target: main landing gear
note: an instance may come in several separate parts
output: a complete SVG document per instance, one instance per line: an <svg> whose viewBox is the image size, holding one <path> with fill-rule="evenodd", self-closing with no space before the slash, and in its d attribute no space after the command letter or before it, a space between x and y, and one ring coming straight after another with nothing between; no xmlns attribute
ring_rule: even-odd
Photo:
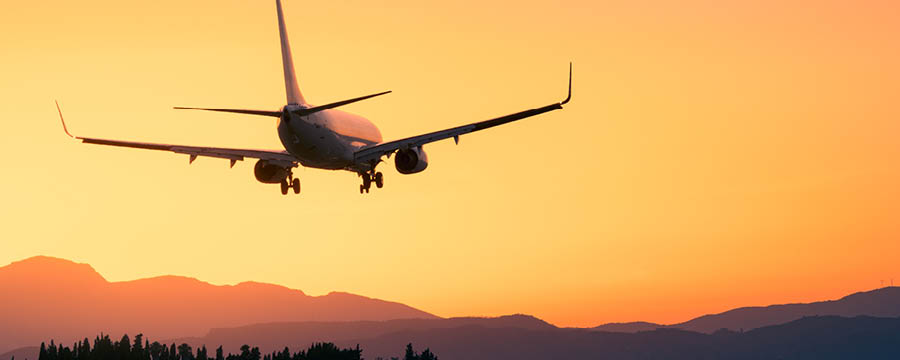
<svg viewBox="0 0 900 360"><path fill-rule="evenodd" d="M293 177L290 173L289 176L280 182L281 192L284 196L288 194L289 189L293 190L294 194L299 194L301 190L300 183L299 179Z"/></svg>
<svg viewBox="0 0 900 360"><path fill-rule="evenodd" d="M363 183L359 186L360 194L364 193L368 193L371 186L374 181L377 188L382 188L384 184L383 181L383 176L381 172L376 172L372 171L374 172L360 174L362 178Z"/></svg>

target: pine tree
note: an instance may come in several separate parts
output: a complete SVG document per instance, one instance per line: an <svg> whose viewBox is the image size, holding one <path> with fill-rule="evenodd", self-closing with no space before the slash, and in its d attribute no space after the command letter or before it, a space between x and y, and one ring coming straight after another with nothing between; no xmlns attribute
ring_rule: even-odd
<svg viewBox="0 0 900 360"><path fill-rule="evenodd" d="M180 360L194 360L194 358L191 346L185 343L182 344L177 347L178 355L177 359Z"/></svg>
<svg viewBox="0 0 900 360"><path fill-rule="evenodd" d="M78 360L89 360L91 357L91 350L90 343L88 338L84 338L81 344L80 345Z"/></svg>
<svg viewBox="0 0 900 360"><path fill-rule="evenodd" d="M48 348L48 359L51 360L58 360L58 355L56 346L53 340L51 340L50 345Z"/></svg>
<svg viewBox="0 0 900 360"><path fill-rule="evenodd" d="M73 360L72 351L67 347L60 345L58 353L58 358L61 360Z"/></svg>
<svg viewBox="0 0 900 360"><path fill-rule="evenodd" d="M120 341L115 344L114 347L116 350L116 355L119 360L128 360L131 355L131 342L129 336L126 334L124 334Z"/></svg>
<svg viewBox="0 0 900 360"><path fill-rule="evenodd" d="M161 357L165 351L163 345L158 342L154 342L147 347L149 354L149 360L161 360Z"/></svg>
<svg viewBox="0 0 900 360"><path fill-rule="evenodd" d="M405 360L419 360L418 356L413 349L412 345L413 344L409 343L406 348L404 359Z"/></svg>
<svg viewBox="0 0 900 360"><path fill-rule="evenodd" d="M431 352L429 348L426 348L421 354L419 357L420 360L438 360L436 356Z"/></svg>
<svg viewBox="0 0 900 360"><path fill-rule="evenodd" d="M133 345L131 349L131 354L130 358L133 360L143 360L144 354L143 338L143 334L139 332L135 337Z"/></svg>
<svg viewBox="0 0 900 360"><path fill-rule="evenodd" d="M160 360L169 360L169 355L168 346L166 345L162 345L162 347L160 355Z"/></svg>

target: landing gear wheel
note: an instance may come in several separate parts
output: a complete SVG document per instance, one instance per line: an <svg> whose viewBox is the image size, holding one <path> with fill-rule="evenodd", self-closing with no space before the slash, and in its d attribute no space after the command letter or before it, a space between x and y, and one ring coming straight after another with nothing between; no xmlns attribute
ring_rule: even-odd
<svg viewBox="0 0 900 360"><path fill-rule="evenodd" d="M370 175L368 174L364 174L362 175L363 183L363 187L368 190L371 186L372 179Z"/></svg>
<svg viewBox="0 0 900 360"><path fill-rule="evenodd" d="M281 188L281 192L283 195L287 195L289 186L287 182L287 180L282 180L280 184Z"/></svg>
<svg viewBox="0 0 900 360"><path fill-rule="evenodd" d="M296 194L300 194L301 188L299 179L295 179L297 178L293 179L292 184L293 192Z"/></svg>
<svg viewBox="0 0 900 360"><path fill-rule="evenodd" d="M375 178L374 181L377 188L382 188L383 186L383 177L382 173L378 172L375 174Z"/></svg>
<svg viewBox="0 0 900 360"><path fill-rule="evenodd" d="M365 186L364 185L360 185L359 190L360 188L359 192L360 190L360 194L363 194L365 190Z"/></svg>

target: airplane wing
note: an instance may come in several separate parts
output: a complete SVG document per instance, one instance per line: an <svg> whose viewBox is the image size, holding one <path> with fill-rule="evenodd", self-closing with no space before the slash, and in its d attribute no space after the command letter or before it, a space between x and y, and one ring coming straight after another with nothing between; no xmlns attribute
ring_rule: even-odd
<svg viewBox="0 0 900 360"><path fill-rule="evenodd" d="M67 135L84 143L154 150L169 151L175 153L189 155L189 160L191 163L199 156L229 159L232 168L237 161L241 161L247 158L252 158L265 160L285 166L298 167L297 159L285 151L278 151L205 147L152 143L125 141L94 138L74 136L68 131L58 104L57 102L57 106L63 128Z"/></svg>
<svg viewBox="0 0 900 360"><path fill-rule="evenodd" d="M431 142L447 139L452 137L458 143L459 136L465 134L485 129L519 120L551 111L560 109L571 100L572 66L570 63L570 68L568 94L567 98L561 102L492 119L425 134L365 147L355 152L354 156L356 163L364 163L377 162L382 156L389 155L398 150L418 147Z"/></svg>

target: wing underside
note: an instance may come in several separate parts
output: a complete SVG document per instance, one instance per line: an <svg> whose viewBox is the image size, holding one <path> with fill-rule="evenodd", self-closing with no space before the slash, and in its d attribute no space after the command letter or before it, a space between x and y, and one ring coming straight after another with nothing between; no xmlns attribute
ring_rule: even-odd
<svg viewBox="0 0 900 360"><path fill-rule="evenodd" d="M503 116L496 118L429 133L384 143L378 144L363 148L354 153L355 163L368 163L377 162L382 156L389 155L400 149L407 149L421 146L428 143L450 138L458 142L459 136L465 134L485 129L560 109L571 100L572 72L572 66L570 63L568 94L567 98L560 102Z"/></svg>
<svg viewBox="0 0 900 360"><path fill-rule="evenodd" d="M173 153L189 155L189 161L193 162L198 156L226 159L230 160L230 165L233 166L237 161L241 161L247 158L252 158L264 160L285 166L296 167L298 162L295 157L284 151L259 150L193 146L129 141L105 139L75 136L69 133L64 120L58 102L57 106L63 128L67 135L84 143L102 145L173 152Z"/></svg>

